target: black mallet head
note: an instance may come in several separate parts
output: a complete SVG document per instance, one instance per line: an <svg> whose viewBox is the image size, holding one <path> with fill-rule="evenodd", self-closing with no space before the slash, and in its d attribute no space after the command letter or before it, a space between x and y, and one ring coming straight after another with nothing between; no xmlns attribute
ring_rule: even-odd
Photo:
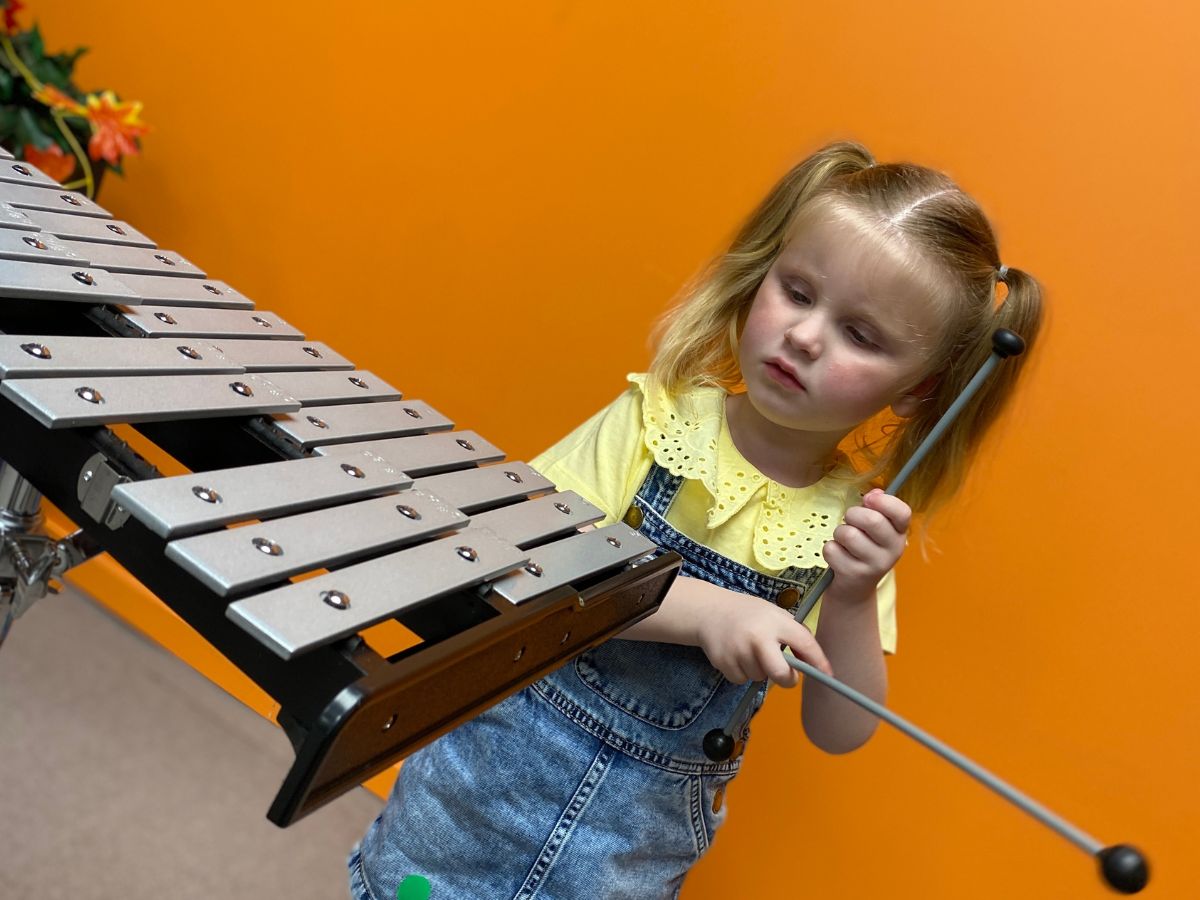
<svg viewBox="0 0 1200 900"><path fill-rule="evenodd" d="M706 734L703 740L703 749L706 757L715 762L727 761L731 756L735 745L734 738L721 729L713 729Z"/></svg>
<svg viewBox="0 0 1200 900"><path fill-rule="evenodd" d="M1120 844L1104 848L1097 855L1104 881L1118 892L1129 894L1137 893L1145 887L1149 879L1149 869L1147 861L1142 853L1132 845Z"/></svg>
<svg viewBox="0 0 1200 900"><path fill-rule="evenodd" d="M1007 329L1002 328L997 330L992 334L993 351L1003 358L1019 355L1025 350L1025 342L1019 335Z"/></svg>

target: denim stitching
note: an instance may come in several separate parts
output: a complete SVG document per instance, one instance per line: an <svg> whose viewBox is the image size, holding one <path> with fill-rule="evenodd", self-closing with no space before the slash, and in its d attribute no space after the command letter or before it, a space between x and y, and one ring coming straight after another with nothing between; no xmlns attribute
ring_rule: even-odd
<svg viewBox="0 0 1200 900"><path fill-rule="evenodd" d="M702 855L709 847L708 837L704 821L703 808L704 799L703 792L703 782L700 776L689 778L690 796L690 805L691 821L696 847L697 856Z"/></svg>
<svg viewBox="0 0 1200 900"><path fill-rule="evenodd" d="M581 664L583 655L575 659L575 670L577 675L584 684L599 695L604 700L631 717L651 726L668 731L679 731L690 726L703 712L719 691L725 680L721 677L717 677L704 700L685 721L677 725L668 724L658 720L649 718L643 712L629 706L614 697L609 696L604 687L599 684L599 679L589 672L582 671ZM597 670L602 677L604 672Z"/></svg>
<svg viewBox="0 0 1200 900"><path fill-rule="evenodd" d="M541 681L532 685L533 690L576 725L614 749L629 757L669 772L680 774L732 774L740 770L741 758L721 763L703 763L682 761L631 740L611 730L589 713L587 709L576 704L546 681Z"/></svg>
<svg viewBox="0 0 1200 900"><path fill-rule="evenodd" d="M540 887L570 836L576 823L609 770L613 756L610 748L602 744L571 799L548 837L524 882L512 900L532 900L537 894Z"/></svg>
<svg viewBox="0 0 1200 900"><path fill-rule="evenodd" d="M352 866L356 871L358 878L361 883L364 893L356 898L356 900L377 900L370 886L364 869L360 850L356 849L351 860Z"/></svg>

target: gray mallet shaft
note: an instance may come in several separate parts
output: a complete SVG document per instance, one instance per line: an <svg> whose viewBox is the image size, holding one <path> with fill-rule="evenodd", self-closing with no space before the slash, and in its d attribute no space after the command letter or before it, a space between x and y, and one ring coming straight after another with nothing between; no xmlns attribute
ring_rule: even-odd
<svg viewBox="0 0 1200 900"><path fill-rule="evenodd" d="M1103 879L1109 886L1122 893L1130 894L1139 892L1149 881L1149 866L1142 852L1131 845L1123 844L1106 847L1102 843L972 760L890 710L886 707L807 663L785 652L789 665L881 719L956 767L1096 859Z"/></svg>

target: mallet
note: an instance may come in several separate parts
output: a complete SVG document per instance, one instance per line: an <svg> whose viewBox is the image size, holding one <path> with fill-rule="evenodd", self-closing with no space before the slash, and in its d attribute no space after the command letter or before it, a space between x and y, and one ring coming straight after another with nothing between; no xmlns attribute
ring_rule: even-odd
<svg viewBox="0 0 1200 900"><path fill-rule="evenodd" d="M1097 859L1105 882L1121 893L1137 893L1149 880L1148 864L1140 851L1129 845L1104 846L1089 835L1062 819L969 759L866 696L785 651L789 665L892 725L1011 802ZM983 383L1005 358L1023 353L1024 341L1008 329L999 329L993 335L993 352L915 451L886 489L887 494L896 494L908 478ZM766 682L755 682L744 694L725 729L714 729L705 735L703 746L706 756L715 761L728 760L732 754L736 743L733 736L744 724L755 696ZM795 611L795 618L801 622L813 608L834 577L831 569L827 569Z"/></svg>

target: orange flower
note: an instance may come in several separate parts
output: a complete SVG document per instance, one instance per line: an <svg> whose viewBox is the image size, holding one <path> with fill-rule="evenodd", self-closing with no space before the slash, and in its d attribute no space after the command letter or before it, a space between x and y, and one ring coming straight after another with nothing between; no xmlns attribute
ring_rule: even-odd
<svg viewBox="0 0 1200 900"><path fill-rule="evenodd" d="M16 13L20 11L24 5L23 0L7 0L4 9L4 25L5 33L10 36L17 34L20 30L20 27L16 20Z"/></svg>
<svg viewBox="0 0 1200 900"><path fill-rule="evenodd" d="M87 109L64 92L54 86L45 84L33 94L34 98L52 109L65 112L72 115L87 116Z"/></svg>
<svg viewBox="0 0 1200 900"><path fill-rule="evenodd" d="M59 182L65 181L74 171L76 164L75 156L65 154L60 145L52 142L47 149L41 150L30 144L26 144L22 151L23 158L35 166L51 178Z"/></svg>
<svg viewBox="0 0 1200 900"><path fill-rule="evenodd" d="M93 94L87 96L87 115L93 131L88 147L89 156L94 160L104 159L112 165L118 164L123 155L139 153L135 139L148 131L149 127L137 120L143 105L139 102L120 102L112 91L107 91L98 96Z"/></svg>

